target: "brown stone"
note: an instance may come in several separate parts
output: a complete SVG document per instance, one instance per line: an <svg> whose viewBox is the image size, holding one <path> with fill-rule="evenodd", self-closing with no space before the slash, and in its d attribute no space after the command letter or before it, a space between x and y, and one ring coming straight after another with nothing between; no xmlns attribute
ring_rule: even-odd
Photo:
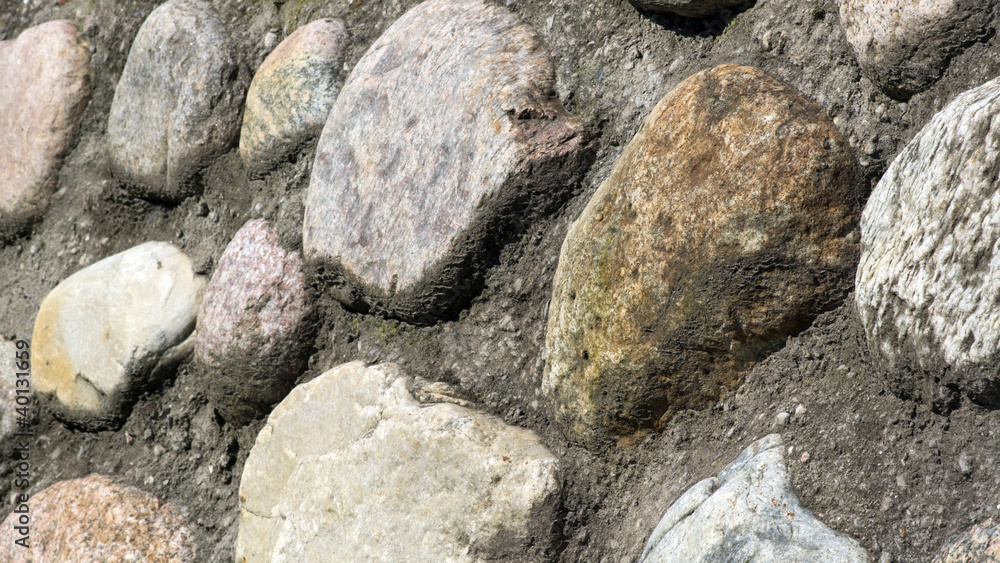
<svg viewBox="0 0 1000 563"><path fill-rule="evenodd" d="M455 314L482 285L482 275L504 238L563 202L586 169L588 154L582 121L567 114L552 94L555 85L553 68L539 38L510 11L479 0L429 0L407 12L376 41L353 69L332 109L319 142L306 202L303 243L307 259L336 264L351 287L339 297L351 306L380 309L405 320L428 323Z"/></svg>
<svg viewBox="0 0 1000 563"><path fill-rule="evenodd" d="M348 39L344 25L340 20L324 19L312 22L298 29L278 45L268 56L257 71L248 91L239 146L241 156L248 170L258 172L286 156L320 134L342 83L340 78Z"/></svg>
<svg viewBox="0 0 1000 563"><path fill-rule="evenodd" d="M284 398L305 367L306 353L310 345L308 320L313 304L311 292L307 284L300 252L283 249L274 224L258 219L249 221L238 231L221 256L217 267L205 291L198 314L195 356L213 382L205 388L220 410L236 420L245 421Z"/></svg>
<svg viewBox="0 0 1000 563"><path fill-rule="evenodd" d="M90 96L90 50L74 24L66 20L57 20L27 29L17 39L0 42L0 135L0 212L0 235L10 235L38 219L48 207L63 159L77 140L80 118Z"/></svg>
<svg viewBox="0 0 1000 563"><path fill-rule="evenodd" d="M146 563L187 563L195 561L196 551L193 536L175 507L133 487L119 485L104 476L94 474L87 477L59 482L27 499L30 510L30 537L28 550L13 543L20 536L15 528L19 516L16 512L9 515L0 529L0 560L40 563L139 561Z"/></svg>
<svg viewBox="0 0 1000 563"><path fill-rule="evenodd" d="M805 329L816 315L839 305L850 288L857 255L857 165L848 146L820 108L790 87L753 68L727 65L698 73L683 82L659 102L569 232L562 248L549 313L543 390L558 404L558 417L571 437L587 440L606 433L622 435L680 409L705 405L740 383L747 369L783 344L787 336Z"/></svg>

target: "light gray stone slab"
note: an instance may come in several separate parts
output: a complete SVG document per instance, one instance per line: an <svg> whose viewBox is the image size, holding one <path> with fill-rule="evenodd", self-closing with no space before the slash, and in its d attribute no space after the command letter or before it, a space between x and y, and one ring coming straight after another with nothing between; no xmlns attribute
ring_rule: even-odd
<svg viewBox="0 0 1000 563"><path fill-rule="evenodd" d="M716 477L703 480L689 489L668 509L651 535L638 563L707 563L721 561L803 563L866 563L871 559L855 540L828 528L800 504L791 487L782 452L784 448L780 435L772 434L759 440L747 448Z"/></svg>
<svg viewBox="0 0 1000 563"><path fill-rule="evenodd" d="M467 402L447 394L446 386L408 377L396 366L353 362L338 367L293 390L271 414L248 457L240 486L241 521L235 557L247 563L317 561L546 561L559 491L559 463L534 434L467 407ZM426 403L416 398L432 396L448 403Z"/></svg>

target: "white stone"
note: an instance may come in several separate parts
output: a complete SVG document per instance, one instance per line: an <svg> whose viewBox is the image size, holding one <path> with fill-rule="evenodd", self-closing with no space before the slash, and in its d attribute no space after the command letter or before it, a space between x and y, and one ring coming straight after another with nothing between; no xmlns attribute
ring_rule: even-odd
<svg viewBox="0 0 1000 563"><path fill-rule="evenodd" d="M240 485L241 520L235 559L249 563L299 561L434 561L539 560L548 543L559 490L558 461L532 433L466 407L464 401L446 396L442 384L432 384L406 376L399 367L390 364L367 367L359 361L340 366L295 389L274 409L248 457ZM422 402L414 398L445 400L460 404Z"/></svg>
<svg viewBox="0 0 1000 563"><path fill-rule="evenodd" d="M123 418L139 393L152 383L154 370L163 358L177 359L167 352L184 341L194 328L196 314L207 281L194 273L190 259L174 246L161 242L148 242L98 262L66 278L50 292L41 305L35 323L32 342L33 379L38 393L55 396L58 415L78 425L96 428L112 425Z"/></svg>
<svg viewBox="0 0 1000 563"><path fill-rule="evenodd" d="M856 300L872 353L889 368L914 368L927 371L988 370L988 378L997 379L997 364L992 362L1000 347L1000 195L998 177L1000 166L1000 79L960 95L932 119L896 158L872 193L861 218L861 257L856 278Z"/></svg>
<svg viewBox="0 0 1000 563"><path fill-rule="evenodd" d="M852 539L828 528L801 505L791 488L788 474L782 454L783 445L780 435L772 434L759 440L747 448L716 477L703 480L689 489L668 509L653 532L638 563L692 563L717 561L766 562L794 563L799 562L850 563L870 561L868 554Z"/></svg>

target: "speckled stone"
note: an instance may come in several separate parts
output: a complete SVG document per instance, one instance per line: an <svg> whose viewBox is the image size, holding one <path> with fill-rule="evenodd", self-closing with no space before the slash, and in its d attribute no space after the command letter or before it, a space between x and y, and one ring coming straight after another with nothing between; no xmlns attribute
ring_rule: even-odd
<svg viewBox="0 0 1000 563"><path fill-rule="evenodd" d="M320 134L342 83L341 74L348 37L344 24L340 20L325 19L312 22L298 29L278 45L268 56L257 71L248 91L239 146L240 154L246 167L253 172L259 172L286 156Z"/></svg>
<svg viewBox="0 0 1000 563"><path fill-rule="evenodd" d="M10 236L40 217L48 207L63 159L75 143L78 135L80 118L90 98L90 51L74 23L59 19L27 29L16 40L0 41L0 134L0 211L0 236Z"/></svg>
<svg viewBox="0 0 1000 563"><path fill-rule="evenodd" d="M196 192L191 180L209 162L234 144L239 130L239 116L246 88L238 79L238 71L226 29L212 5L204 0L172 0L155 8L137 32L116 89L108 120L107 133L108 158L111 171L137 195L144 198L176 202Z"/></svg>
<svg viewBox="0 0 1000 563"><path fill-rule="evenodd" d="M300 252L283 249L275 225L257 218L248 222L238 231L223 253L208 285L198 314L195 356L213 381L206 389L217 406L235 420L247 420L282 399L305 368L306 352L310 344L308 318L313 306L313 297L307 284Z"/></svg>
<svg viewBox="0 0 1000 563"><path fill-rule="evenodd" d="M18 514L11 513L0 528L0 560L38 563L97 562L192 563L197 560L193 535L176 508L134 487L119 485L104 476L94 474L87 477L59 482L30 497L30 527L29 550L16 546L13 541L20 536L15 529Z"/></svg>
<svg viewBox="0 0 1000 563"><path fill-rule="evenodd" d="M988 35L986 15L995 12L1000 5L996 0L839 0L840 17L847 40L851 44L864 73L890 95L904 99L924 90L939 79L947 67L949 59L960 53L969 43Z"/></svg>
<svg viewBox="0 0 1000 563"><path fill-rule="evenodd" d="M856 235L858 167L849 147L820 107L788 86L754 68L728 64L693 75L659 101L567 235L560 254L549 312L543 392L558 405L558 418L570 438L587 442L603 436L626 434L678 410L706 405L741 383L746 370L785 342L787 336L807 328L818 313L837 307L850 291L858 247Z"/></svg>
<svg viewBox="0 0 1000 563"><path fill-rule="evenodd" d="M784 445L780 435L772 433L750 445L716 477L706 479L694 485L667 510L648 541L638 563L714 563L718 562L803 563L870 563L871 559L858 542L827 527L800 503L792 487L783 456Z"/></svg>
<svg viewBox="0 0 1000 563"><path fill-rule="evenodd" d="M949 540L939 551L930 563L1000 563L1000 527L996 526L991 518L977 524L964 533Z"/></svg>
<svg viewBox="0 0 1000 563"><path fill-rule="evenodd" d="M403 15L371 47L353 69L333 107L321 137L307 195L303 235L306 259L328 262L344 272L353 290L339 295L350 306L374 308L411 322L427 323L457 313L482 285L482 274L503 239L559 205L571 192L574 180L585 172L589 156L582 121L567 114L554 97L554 72L545 49L533 31L508 10L479 0L428 0Z"/></svg>
<svg viewBox="0 0 1000 563"><path fill-rule="evenodd" d="M951 389L960 389L981 404L1000 406L1000 268L1000 183L996 182L1000 161L1000 78L962 94L933 117L895 159L872 192L861 219L861 257L856 280L856 300L872 356L898 394L925 399L944 409L957 405L958 397Z"/></svg>
<svg viewBox="0 0 1000 563"><path fill-rule="evenodd" d="M161 242L148 242L102 260L75 273L58 284L43 300L35 321L32 340L32 376L36 391L49 399L49 407L63 420L85 429L96 430L118 426L127 417L139 394L160 382L161 366L179 361L177 354L189 354L193 344L185 341L194 328L196 314L206 282L205 278L194 273L190 259L174 246Z"/></svg>
<svg viewBox="0 0 1000 563"><path fill-rule="evenodd" d="M555 538L538 530L550 530L556 521L560 486L559 463L533 432L504 424L501 420L469 408L470 404L451 395L447 385L409 377L395 364L366 366L360 361L342 365L294 389L273 411L258 436L244 466L239 491L241 517L235 560L249 563L319 561L447 561L457 563L497 561L543 561Z"/></svg>
<svg viewBox="0 0 1000 563"><path fill-rule="evenodd" d="M717 15L723 10L731 10L751 5L754 0L629 0L633 5L642 10L661 13L670 13L691 18L709 18Z"/></svg>

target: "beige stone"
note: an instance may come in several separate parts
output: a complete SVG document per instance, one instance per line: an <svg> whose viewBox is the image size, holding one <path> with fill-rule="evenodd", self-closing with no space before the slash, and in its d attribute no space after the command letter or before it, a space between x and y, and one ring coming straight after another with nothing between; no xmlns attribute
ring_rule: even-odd
<svg viewBox="0 0 1000 563"><path fill-rule="evenodd" d="M558 460L527 430L508 426L498 419L468 408L466 401L444 394L442 386L410 377L393 364L366 367L361 361L340 366L295 389L273 410L248 457L240 485L241 520L235 558L246 563L317 561L541 561L550 550L560 486ZM415 398L430 395L450 401L446 403L425 403Z"/></svg>
<svg viewBox="0 0 1000 563"><path fill-rule="evenodd" d="M156 367L168 351L182 343L194 328L196 315L206 280L193 272L190 259L174 246L161 242L148 242L93 264L63 280L43 300L35 321L32 342L33 377L37 392L54 398L52 405L64 420L86 428L103 428L121 422L139 394L153 384Z"/></svg>

